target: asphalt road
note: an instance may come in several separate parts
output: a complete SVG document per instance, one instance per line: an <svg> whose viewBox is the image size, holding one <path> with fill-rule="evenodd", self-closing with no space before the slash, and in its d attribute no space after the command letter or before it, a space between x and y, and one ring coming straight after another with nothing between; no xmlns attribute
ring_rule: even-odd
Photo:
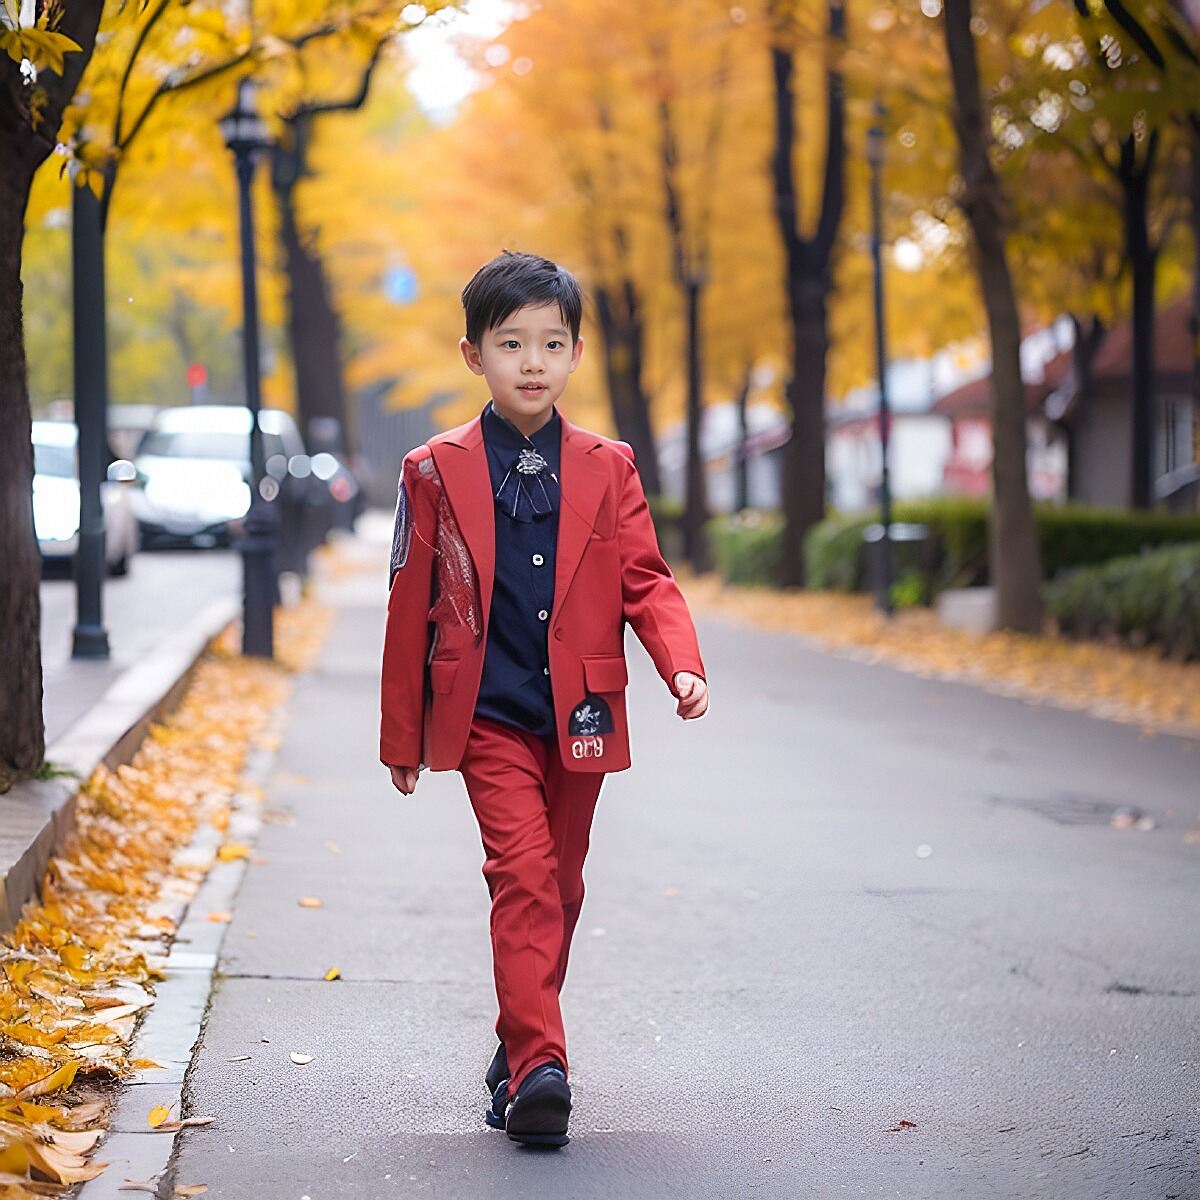
<svg viewBox="0 0 1200 1200"><path fill-rule="evenodd" d="M570 1146L555 1155L521 1150L482 1123L494 1011L480 842L457 774L423 775L414 799L395 794L375 756L383 576L343 587L341 616L316 671L298 680L268 799L278 818L264 827L223 944L221 971L184 1092L188 1113L218 1120L182 1131L170 1182L208 1185L208 1196L280 1200L422 1196L454 1198L823 1198L860 1195L946 1200L1200 1197L1198 846L1182 836L1200 813L1200 744L814 652L792 638L701 622L714 706L703 721L684 726L641 650L631 646L634 768L605 781L587 869L588 891L564 996L576 1104ZM1154 831L1110 829L1108 814L1130 803L1157 817Z"/></svg>
<svg viewBox="0 0 1200 1200"><path fill-rule="evenodd" d="M76 590L74 582L57 564L41 585L44 710L47 744L52 743L85 713L123 670L205 608L215 598L241 591L241 558L229 550L190 551L141 552L132 558L128 576L106 579L102 599L104 624L109 634L110 656L108 660L79 661L71 659L72 635L76 619Z"/></svg>

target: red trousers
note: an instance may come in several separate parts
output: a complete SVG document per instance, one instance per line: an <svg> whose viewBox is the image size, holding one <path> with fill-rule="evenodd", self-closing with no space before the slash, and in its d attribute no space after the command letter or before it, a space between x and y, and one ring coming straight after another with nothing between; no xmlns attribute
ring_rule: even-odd
<svg viewBox="0 0 1200 1200"><path fill-rule="evenodd" d="M566 771L554 741L478 717L472 723L464 756L459 766L480 830L485 856L483 871L491 897L491 934L494 974L499 1010L496 1033L505 1046L511 1075L509 1094L513 1096L530 1069L553 1058L568 1066L558 994L565 978L570 945L584 897L583 867L595 805L604 774Z"/></svg>

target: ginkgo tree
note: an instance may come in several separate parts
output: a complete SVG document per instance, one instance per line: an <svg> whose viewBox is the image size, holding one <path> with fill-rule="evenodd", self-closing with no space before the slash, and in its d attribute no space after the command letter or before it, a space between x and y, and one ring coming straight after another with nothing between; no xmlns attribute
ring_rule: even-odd
<svg viewBox="0 0 1200 1200"><path fill-rule="evenodd" d="M4 574L0 610L0 651L11 681L0 690L0 790L38 767L43 755L38 586L41 568L32 521L28 383L24 347L20 270L25 211L35 175L52 150L73 161L75 182L93 187L108 213L121 166L151 130L213 120L231 101L233 83L246 71L269 74L277 89L302 92L315 61L337 61L328 45L358 53L366 36L375 47L390 34L420 22L437 3L428 6L295 0L278 5L255 26L230 20L223 8L168 0L112 5L26 2L3 10L4 66L0 66L0 316L0 551L11 568ZM93 57L99 30L105 34L101 50Z"/></svg>

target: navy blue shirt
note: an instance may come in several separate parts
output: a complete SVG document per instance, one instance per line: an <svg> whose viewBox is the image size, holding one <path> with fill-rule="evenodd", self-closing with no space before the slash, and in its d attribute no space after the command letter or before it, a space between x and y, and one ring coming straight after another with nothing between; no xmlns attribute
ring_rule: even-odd
<svg viewBox="0 0 1200 1200"><path fill-rule="evenodd" d="M548 658L547 637L554 596L555 555L558 524L558 493L555 489L552 512L531 520L517 521L494 499L496 564L482 677L475 711L476 715L541 735L553 734L555 723ZM493 497L520 453L532 444L557 478L560 470L561 420L556 410L551 419L529 439L495 411L489 400L481 421Z"/></svg>

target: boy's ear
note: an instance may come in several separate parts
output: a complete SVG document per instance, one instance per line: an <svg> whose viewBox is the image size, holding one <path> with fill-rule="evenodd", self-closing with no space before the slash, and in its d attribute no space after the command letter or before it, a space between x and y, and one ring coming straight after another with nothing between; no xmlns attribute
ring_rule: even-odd
<svg viewBox="0 0 1200 1200"><path fill-rule="evenodd" d="M584 341L582 335L576 339L572 352L569 371L574 372L579 363L583 353L584 345Z"/></svg>
<svg viewBox="0 0 1200 1200"><path fill-rule="evenodd" d="M484 370L479 349L464 336L459 343L461 352L468 367L473 373L483 376Z"/></svg>

